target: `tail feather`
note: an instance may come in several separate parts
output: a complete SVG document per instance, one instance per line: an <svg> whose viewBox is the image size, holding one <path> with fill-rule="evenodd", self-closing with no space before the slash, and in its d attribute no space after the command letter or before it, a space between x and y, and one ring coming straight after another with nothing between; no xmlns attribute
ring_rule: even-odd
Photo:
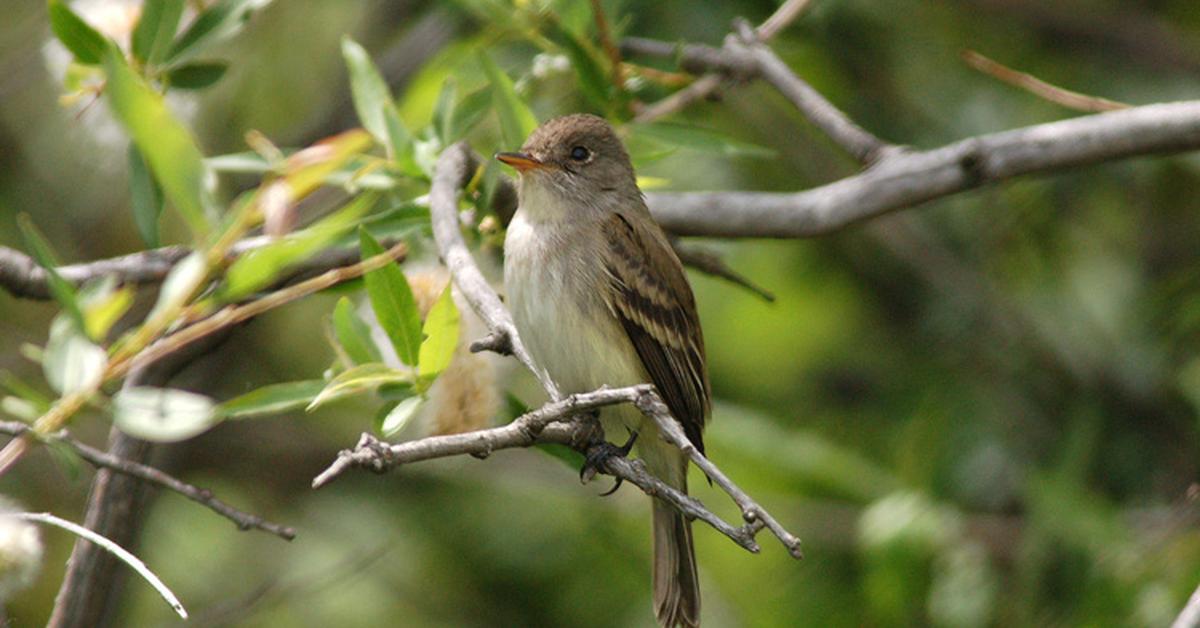
<svg viewBox="0 0 1200 628"><path fill-rule="evenodd" d="M655 499L653 504L654 556L653 585L655 613L660 625L669 628L680 626L694 628L700 626L700 598L699 583L692 540L691 525L684 516L670 506Z"/></svg>

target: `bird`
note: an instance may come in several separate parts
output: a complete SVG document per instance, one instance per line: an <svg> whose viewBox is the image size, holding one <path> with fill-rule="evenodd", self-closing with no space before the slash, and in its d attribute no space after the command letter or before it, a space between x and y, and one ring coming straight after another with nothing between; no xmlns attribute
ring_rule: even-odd
<svg viewBox="0 0 1200 628"><path fill-rule="evenodd" d="M711 413L711 392L702 333L695 298L682 265L663 231L651 216L624 145L614 128L604 119L587 113L552 118L533 131L519 151L496 153L496 158L519 172L518 208L505 233L504 287L516 328L533 361L567 394L648 383L655 388L695 449L704 452L702 431ZM658 623L669 628L700 625L700 589L690 521L672 506L656 498L653 502L653 605ZM648 472L686 494L688 459L680 449L660 438L657 426L629 404L602 408L599 418L607 436L624 429L629 430L637 452Z"/></svg>

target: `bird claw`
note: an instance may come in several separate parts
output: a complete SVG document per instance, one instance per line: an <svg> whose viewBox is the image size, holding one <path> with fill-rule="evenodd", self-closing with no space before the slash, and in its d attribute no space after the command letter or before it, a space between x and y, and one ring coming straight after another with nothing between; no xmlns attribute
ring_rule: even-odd
<svg viewBox="0 0 1200 628"><path fill-rule="evenodd" d="M624 458L629 454L638 436L637 432L630 431L630 437L624 445L618 446L602 440L589 447L585 457L585 461L580 470L580 477L581 483L589 483L600 470L605 461L614 456ZM623 482L623 478L617 477L614 486L609 490L601 494L601 496L608 496L616 492Z"/></svg>

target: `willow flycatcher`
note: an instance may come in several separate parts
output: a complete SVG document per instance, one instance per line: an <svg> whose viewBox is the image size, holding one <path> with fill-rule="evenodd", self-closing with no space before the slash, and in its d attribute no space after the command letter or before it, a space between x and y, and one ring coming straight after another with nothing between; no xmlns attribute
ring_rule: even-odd
<svg viewBox="0 0 1200 628"><path fill-rule="evenodd" d="M550 120L533 132L519 152L499 153L496 158L520 172L519 207L508 228L505 243L505 287L517 330L535 362L568 394L591 391L602 386L618 387L652 382L692 443L703 452L702 430L710 411L710 391L703 340L692 292L680 262L664 234L649 213L626 150L611 125L597 116L576 114ZM699 626L700 595L690 522L665 502L653 500L654 563L653 570L654 607L658 621L665 626ZM686 455L660 438L656 426L632 406L616 406L603 409L600 420L609 435L623 427L638 435L638 453L650 473L686 493Z"/></svg>

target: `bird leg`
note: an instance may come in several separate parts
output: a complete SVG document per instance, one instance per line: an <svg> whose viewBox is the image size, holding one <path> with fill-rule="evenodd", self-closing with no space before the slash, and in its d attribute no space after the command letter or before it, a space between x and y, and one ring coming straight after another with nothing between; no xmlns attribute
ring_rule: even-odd
<svg viewBox="0 0 1200 628"><path fill-rule="evenodd" d="M607 460L612 457L626 457L630 452L638 437L638 433L629 429L629 437L625 444L617 446L601 438L589 445L585 454L585 461L580 471L581 482L587 483L601 470ZM614 486L608 491L600 495L607 496L613 494L621 485L624 479L617 477Z"/></svg>

